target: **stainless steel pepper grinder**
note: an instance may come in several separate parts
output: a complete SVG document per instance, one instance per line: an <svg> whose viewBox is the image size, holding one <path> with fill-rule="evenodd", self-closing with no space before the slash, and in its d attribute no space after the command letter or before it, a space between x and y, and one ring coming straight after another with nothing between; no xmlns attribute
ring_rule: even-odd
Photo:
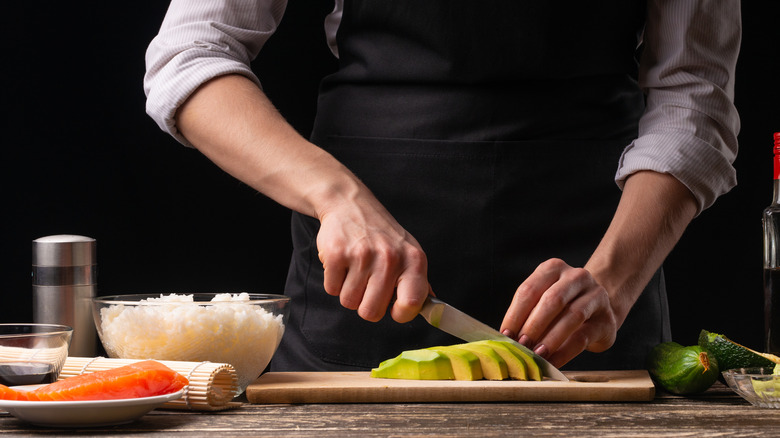
<svg viewBox="0 0 780 438"><path fill-rule="evenodd" d="M52 323L68 325L74 329L69 351L69 356L86 357L94 357L97 349L97 336L91 308L91 299L96 296L97 281L96 248L96 239L77 235L53 235L32 240L32 268L33 318L36 323Z"/></svg>

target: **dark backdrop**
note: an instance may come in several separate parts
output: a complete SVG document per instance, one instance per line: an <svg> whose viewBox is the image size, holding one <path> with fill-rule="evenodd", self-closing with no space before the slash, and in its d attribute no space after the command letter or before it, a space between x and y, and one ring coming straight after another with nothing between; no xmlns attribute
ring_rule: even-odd
<svg viewBox="0 0 780 438"><path fill-rule="evenodd" d="M144 0L133 2L13 2L3 8L2 124L0 174L2 236L0 256L1 289L0 322L19 322L32 320L30 276L31 241L40 236L63 233L88 235L98 240L99 290L100 295L140 292L251 291L282 293L290 251L288 211L228 176L192 149L184 148L166 135L145 115L142 85L145 47L157 31L167 7L167 2ZM748 345L760 348L762 341L762 242L760 216L771 197L771 134L780 128L777 106L780 101L780 75L769 67L780 49L775 20L780 10L777 2L748 2L743 3L744 37L737 79L737 104L742 115L741 148L737 162L739 186L696 219L666 264L675 341L694 344L700 328L721 332ZM318 78L335 66L322 37L322 17L333 7L327 0L292 1L283 23L255 64L269 95L294 126L306 135L310 127Z"/></svg>

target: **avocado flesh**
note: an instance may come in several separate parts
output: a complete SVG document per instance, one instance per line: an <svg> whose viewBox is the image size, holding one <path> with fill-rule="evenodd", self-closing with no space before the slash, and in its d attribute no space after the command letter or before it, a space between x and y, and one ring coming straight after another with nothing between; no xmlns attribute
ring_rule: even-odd
<svg viewBox="0 0 780 438"><path fill-rule="evenodd" d="M533 358L509 342L487 340L453 345L432 347L425 349L403 351L398 357L384 361L370 372L371 377L417 380L477 380L481 379L502 380L509 378L516 380L542 380L542 373Z"/></svg>
<svg viewBox="0 0 780 438"><path fill-rule="evenodd" d="M382 362L378 367L373 369L370 373L371 377L382 378L404 379L417 380L451 380L455 379L452 366L449 358L445 355L437 351L422 349L424 350L411 350L402 352L399 356Z"/></svg>
<svg viewBox="0 0 780 438"><path fill-rule="evenodd" d="M483 373L483 377L488 380L504 380L509 377L507 365L506 361L492 348L485 345L477 345L472 343L456 344L455 346L472 352L479 358Z"/></svg>
<svg viewBox="0 0 780 438"><path fill-rule="evenodd" d="M528 374L526 365L524 360L516 355L503 342L488 340L483 341L478 341L471 343L477 345L485 345L491 348L504 359L507 365L508 373L510 378L516 380L528 380Z"/></svg>
<svg viewBox="0 0 780 438"><path fill-rule="evenodd" d="M766 380L751 379L751 383L757 396L762 399L776 399L780 393L780 381L768 375ZM773 372L773 376L780 375L780 363L774 365Z"/></svg>
<svg viewBox="0 0 780 438"><path fill-rule="evenodd" d="M538 365L532 357L512 343L507 342L495 341L500 342L513 352L517 356L519 357L525 362L526 366L527 373L529 380L541 381L543 377L540 367Z"/></svg>
<svg viewBox="0 0 780 438"><path fill-rule="evenodd" d="M773 380L768 380L764 381L752 379L751 381L754 391L759 397L764 398L776 398L779 393L780 395L780 382Z"/></svg>
<svg viewBox="0 0 780 438"><path fill-rule="evenodd" d="M483 377L483 372L480 361L477 355L467 350L453 346L442 346L438 347L431 347L429 349L443 354L449 358L454 376L456 380L481 380Z"/></svg>

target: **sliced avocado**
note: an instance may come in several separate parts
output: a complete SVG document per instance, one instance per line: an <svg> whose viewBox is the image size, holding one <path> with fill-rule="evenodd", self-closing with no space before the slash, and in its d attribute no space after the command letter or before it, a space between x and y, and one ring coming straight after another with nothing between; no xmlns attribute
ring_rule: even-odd
<svg viewBox="0 0 780 438"><path fill-rule="evenodd" d="M506 361L492 348L486 345L477 345L473 343L456 344L455 346L473 352L479 358L484 378L490 380L506 380L509 376Z"/></svg>
<svg viewBox="0 0 780 438"><path fill-rule="evenodd" d="M527 353L513 344L509 342L499 341L495 341L502 343L508 348L516 355L525 361L527 370L528 378L531 380L541 381L543 377L542 373L540 368L533 358Z"/></svg>
<svg viewBox="0 0 780 438"><path fill-rule="evenodd" d="M751 379L750 381L757 396L762 399L772 398L776 398L780 391L780 383L776 380L773 379L769 380L763 380Z"/></svg>
<svg viewBox="0 0 780 438"><path fill-rule="evenodd" d="M507 365L508 373L510 378L516 380L528 380L528 374L526 365L524 360L518 356L514 354L514 352L501 342L486 340L473 342L470 344L481 345L485 345L491 348L504 359Z"/></svg>
<svg viewBox="0 0 780 438"><path fill-rule="evenodd" d="M767 400L776 399L780 391L780 381L769 376L765 376L767 380L763 380L758 378L751 378L750 381L757 396L762 400ZM775 364L773 368L773 375L780 375L780 364ZM763 402L768 405L770 403Z"/></svg>
<svg viewBox="0 0 780 438"><path fill-rule="evenodd" d="M481 380L483 377L483 372L480 361L477 355L470 351L453 346L439 346L437 347L430 347L429 349L446 355L450 361L455 380Z"/></svg>
<svg viewBox="0 0 780 438"><path fill-rule="evenodd" d="M488 340L490 341L479 341L485 343L496 349L497 345L510 351L513 355L522 360L526 368L527 379L532 380L541 381L543 377L540 367L530 355L510 342Z"/></svg>
<svg viewBox="0 0 780 438"><path fill-rule="evenodd" d="M378 367L373 369L370 373L371 377L418 380L451 380L455 379L452 366L449 358L445 355L439 352L425 349L419 350L411 350L402 352L399 356L382 362Z"/></svg>

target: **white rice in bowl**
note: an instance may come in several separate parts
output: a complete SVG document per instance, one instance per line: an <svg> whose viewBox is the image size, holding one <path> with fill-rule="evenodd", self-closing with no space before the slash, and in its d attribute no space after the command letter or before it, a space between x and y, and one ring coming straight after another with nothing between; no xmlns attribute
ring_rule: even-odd
<svg viewBox="0 0 780 438"><path fill-rule="evenodd" d="M283 335L284 327L281 314L276 316L259 306L247 303L250 298L247 293L235 294L217 294L210 302L196 302L192 295L171 294L139 301L139 305L127 306L122 304L112 305L101 309L101 340L109 356L128 359L150 359L180 361L229 363L235 368L238 376L238 384L242 391L257 378L269 362Z"/></svg>

